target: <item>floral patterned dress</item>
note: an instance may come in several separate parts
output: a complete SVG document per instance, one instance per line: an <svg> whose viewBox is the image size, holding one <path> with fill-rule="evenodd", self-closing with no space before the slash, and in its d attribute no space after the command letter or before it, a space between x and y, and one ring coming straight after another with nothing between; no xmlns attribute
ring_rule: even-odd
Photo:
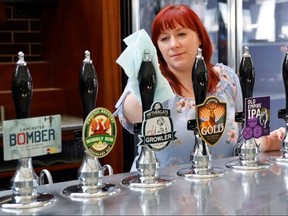
<svg viewBox="0 0 288 216"><path fill-rule="evenodd" d="M227 115L225 131L217 143L212 146L208 145L213 159L233 156L234 152L234 148L239 136L241 127L239 123L235 122L235 112L241 112L243 105L241 88L238 77L232 69L222 64L218 64L214 66L219 68L219 76L220 80L214 92L206 96L214 96L218 98L221 103L227 103ZM174 97L162 103L163 108L170 109L174 132L176 131L175 135L177 139L174 140L169 143L168 147L161 151L156 152L156 156L160 163L160 167L165 167L174 165L187 164L190 162L190 157L195 143L194 132L190 130L187 130L187 121L195 118L195 100L177 95ZM122 95L116 105L116 110L113 116L118 116L119 120L123 127L127 129L131 133L133 133L133 125L128 123L123 114L123 102L126 96L131 93L128 80L127 85ZM135 163L137 158L136 156L131 171L136 170ZM137 152L140 153L140 147Z"/></svg>

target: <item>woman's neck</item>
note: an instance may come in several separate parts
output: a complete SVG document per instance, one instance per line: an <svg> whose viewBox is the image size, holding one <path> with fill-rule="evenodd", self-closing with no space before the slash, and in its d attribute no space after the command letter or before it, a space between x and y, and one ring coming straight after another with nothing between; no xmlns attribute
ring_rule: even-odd
<svg viewBox="0 0 288 216"><path fill-rule="evenodd" d="M181 96L193 99L195 98L194 93L192 81L192 71L184 71L180 72L174 73L176 77L181 84L180 88L182 93Z"/></svg>
<svg viewBox="0 0 288 216"><path fill-rule="evenodd" d="M195 99L195 97L193 87L192 88L188 87L184 87L186 88L181 87L181 96L186 97L191 99ZM192 82L191 85L192 87Z"/></svg>

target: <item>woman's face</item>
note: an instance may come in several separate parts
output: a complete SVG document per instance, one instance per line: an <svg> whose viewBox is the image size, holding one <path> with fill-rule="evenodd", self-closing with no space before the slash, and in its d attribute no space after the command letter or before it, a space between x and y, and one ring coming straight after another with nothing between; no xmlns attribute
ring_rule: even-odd
<svg viewBox="0 0 288 216"><path fill-rule="evenodd" d="M176 23L175 28L171 29L167 29L159 35L157 42L159 49L162 54L164 59L172 72L191 71L197 54L197 50L201 43L197 34L197 33L189 28L183 27Z"/></svg>

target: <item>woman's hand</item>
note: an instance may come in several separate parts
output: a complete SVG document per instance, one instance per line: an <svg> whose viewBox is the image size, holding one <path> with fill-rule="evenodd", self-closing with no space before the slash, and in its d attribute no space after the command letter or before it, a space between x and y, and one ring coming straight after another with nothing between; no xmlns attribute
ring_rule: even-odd
<svg viewBox="0 0 288 216"><path fill-rule="evenodd" d="M137 123L142 122L142 107L137 100L136 96L132 93L130 93L126 98L124 102L124 114L128 121L133 124Z"/></svg>
<svg viewBox="0 0 288 216"><path fill-rule="evenodd" d="M281 148L281 142L285 134L285 129L284 127L280 127L280 128L271 132L270 135L264 136L260 138L261 140L260 147L260 151L262 152L269 151L273 151L280 150Z"/></svg>

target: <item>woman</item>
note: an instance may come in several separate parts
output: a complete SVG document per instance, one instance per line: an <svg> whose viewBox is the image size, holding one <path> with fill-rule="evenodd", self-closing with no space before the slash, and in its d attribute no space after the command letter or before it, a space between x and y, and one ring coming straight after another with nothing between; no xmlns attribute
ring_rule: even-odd
<svg viewBox="0 0 288 216"><path fill-rule="evenodd" d="M155 18L152 24L152 42L156 48L161 71L162 75L166 78L175 94L173 98L163 103L163 107L170 109L173 123L177 139L171 142L165 150L156 153L157 158L160 162L161 167L179 164L189 163L194 141L193 131L187 130L187 121L195 118L195 97L192 82L192 70L197 52L198 48L201 48L208 72L208 84L207 97L212 95L216 97L222 102L227 103L227 117L225 131L220 139L210 150L213 158L219 158L233 156L234 148L239 136L241 128L238 123L234 120L236 112L242 111L242 93L238 78L235 72L230 68L222 64L211 65L212 45L208 33L198 17L188 6L182 5L169 5L160 11ZM127 97L121 97L116 113L119 117L122 124L126 129L131 128L131 124L142 122L142 109L134 94L126 91L122 95L127 95ZM284 127L279 130L273 131L270 135L263 138L264 142L260 146L265 150L280 150L280 141L283 137ZM132 169L134 171L135 164L135 160Z"/></svg>

